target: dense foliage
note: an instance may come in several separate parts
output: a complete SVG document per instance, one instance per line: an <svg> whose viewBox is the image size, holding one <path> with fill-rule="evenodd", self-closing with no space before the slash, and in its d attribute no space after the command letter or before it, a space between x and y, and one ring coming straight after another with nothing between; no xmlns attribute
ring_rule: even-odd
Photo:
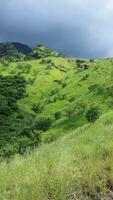
<svg viewBox="0 0 113 200"><path fill-rule="evenodd" d="M11 111L15 111L17 109L17 105L16 104L17 100L18 100L24 97L26 92L25 89L25 83L26 83L25 79L19 76L0 76L0 115L7 115L7 116L9 115Z"/></svg>
<svg viewBox="0 0 113 200"><path fill-rule="evenodd" d="M57 57L62 56L62 54L54 50L50 49L49 48L42 45L38 45L33 51L32 54L33 58L38 58L36 59L48 57L50 56Z"/></svg>
<svg viewBox="0 0 113 200"><path fill-rule="evenodd" d="M24 54L18 51L16 47L11 43L1 43L0 46L0 58L8 59L10 61L23 60L24 58Z"/></svg>

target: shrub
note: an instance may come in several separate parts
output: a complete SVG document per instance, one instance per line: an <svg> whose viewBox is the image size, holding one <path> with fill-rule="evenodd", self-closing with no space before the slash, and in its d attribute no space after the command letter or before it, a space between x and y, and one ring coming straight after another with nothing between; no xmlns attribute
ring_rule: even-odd
<svg viewBox="0 0 113 200"><path fill-rule="evenodd" d="M39 136L41 132L36 130L34 129L36 129L35 125L33 125L30 127L28 126L24 127L20 134L21 137L24 137L25 136L32 139L36 137L38 140L39 142Z"/></svg>
<svg viewBox="0 0 113 200"><path fill-rule="evenodd" d="M58 97L59 100L63 100L68 98L67 97L66 94L59 94Z"/></svg>
<svg viewBox="0 0 113 200"><path fill-rule="evenodd" d="M105 90L105 95L106 97L110 96L113 97L113 85L106 87Z"/></svg>
<svg viewBox="0 0 113 200"><path fill-rule="evenodd" d="M21 69L21 73L29 73L32 66L33 65L20 63L17 65L17 67L20 71Z"/></svg>
<svg viewBox="0 0 113 200"><path fill-rule="evenodd" d="M84 60L77 59L76 62L77 67L80 68L81 68L81 67L84 62Z"/></svg>
<svg viewBox="0 0 113 200"><path fill-rule="evenodd" d="M90 92L94 91L98 88L98 84L95 84L91 85L88 87L89 91Z"/></svg>
<svg viewBox="0 0 113 200"><path fill-rule="evenodd" d="M86 117L88 121L93 123L94 122L98 119L101 113L101 111L99 107L97 106L94 106L90 107L86 113Z"/></svg>
<svg viewBox="0 0 113 200"><path fill-rule="evenodd" d="M34 126L36 130L46 131L47 130L50 128L51 124L52 123L50 118L42 117L39 118L35 121L35 125Z"/></svg>
<svg viewBox="0 0 113 200"><path fill-rule="evenodd" d="M2 157L9 158L13 156L17 153L18 153L18 145L13 145L9 144L5 146L0 149L0 157Z"/></svg>
<svg viewBox="0 0 113 200"><path fill-rule="evenodd" d="M4 96L0 95L0 115L6 115L6 116L10 115L11 111L11 109L8 105L8 101L7 100Z"/></svg>
<svg viewBox="0 0 113 200"><path fill-rule="evenodd" d="M89 75L88 74L84 75L81 79L81 81L87 80L87 79Z"/></svg>
<svg viewBox="0 0 113 200"><path fill-rule="evenodd" d="M65 82L62 83L62 88L65 88L67 85L67 83Z"/></svg>
<svg viewBox="0 0 113 200"><path fill-rule="evenodd" d="M9 65L9 64L8 60L7 60L3 58L1 59L0 60L0 61L4 67L8 67Z"/></svg>
<svg viewBox="0 0 113 200"><path fill-rule="evenodd" d="M6 76L0 76L0 97L1 95L0 100L0 106L2 106L0 109L0 111L3 110L3 106L6 107L7 107L8 111L10 108L10 110L12 109L13 110L17 109L16 104L17 100L22 98L25 97L26 92L25 88L25 84L26 82L22 77L16 76L10 76L4 77ZM4 97L4 101L3 99ZM9 106L9 109L8 108Z"/></svg>
<svg viewBox="0 0 113 200"><path fill-rule="evenodd" d="M27 151L32 149L36 146L41 142L41 132L39 131L33 130L35 131L30 131L30 129L24 129L22 133L18 139L12 144L8 144L0 149L0 157L10 158L11 157L15 155L16 154L22 154L22 155L26 153Z"/></svg>
<svg viewBox="0 0 113 200"><path fill-rule="evenodd" d="M83 66L84 70L86 70L90 67L88 66L90 65L86 64Z"/></svg>
<svg viewBox="0 0 113 200"><path fill-rule="evenodd" d="M65 110L65 113L66 117L70 118L74 116L78 118L81 114L83 114L85 109L85 105L82 103L75 102L71 103Z"/></svg>
<svg viewBox="0 0 113 200"><path fill-rule="evenodd" d="M31 127L24 127L20 134L22 136L30 137L30 135Z"/></svg>
<svg viewBox="0 0 113 200"><path fill-rule="evenodd" d="M73 102L75 99L76 98L72 95L69 95L67 98L69 102Z"/></svg>
<svg viewBox="0 0 113 200"><path fill-rule="evenodd" d="M32 110L36 113L41 113L43 109L43 107L41 105L37 104L33 104Z"/></svg>
<svg viewBox="0 0 113 200"><path fill-rule="evenodd" d="M50 59L42 59L40 63L41 64L51 64L52 62L52 60Z"/></svg>
<svg viewBox="0 0 113 200"><path fill-rule="evenodd" d="M28 149L28 147L30 147L32 142L28 137L24 136L24 137L19 138L18 142L19 150L18 148L18 153L23 154L25 153L26 149Z"/></svg>
<svg viewBox="0 0 113 200"><path fill-rule="evenodd" d="M56 79L52 82L55 82L59 84L60 86L62 84L62 80Z"/></svg>
<svg viewBox="0 0 113 200"><path fill-rule="evenodd" d="M54 115L54 116L56 120L60 119L61 115L61 112L56 112Z"/></svg>
<svg viewBox="0 0 113 200"><path fill-rule="evenodd" d="M55 95L55 94L59 93L59 88L56 88L51 91L51 95Z"/></svg>
<svg viewBox="0 0 113 200"><path fill-rule="evenodd" d="M95 60L94 59L90 59L90 62L95 62Z"/></svg>

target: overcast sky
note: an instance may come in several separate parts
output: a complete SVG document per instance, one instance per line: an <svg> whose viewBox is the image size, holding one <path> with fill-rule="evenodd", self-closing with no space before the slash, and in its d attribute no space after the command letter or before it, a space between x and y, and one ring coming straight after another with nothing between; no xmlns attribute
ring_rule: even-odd
<svg viewBox="0 0 113 200"><path fill-rule="evenodd" d="M113 0L0 0L0 42L12 41L16 41L26 43L33 47L34 46L39 43L45 44L52 48L62 51L66 54L70 56L91 58L108 57L113 57Z"/></svg>

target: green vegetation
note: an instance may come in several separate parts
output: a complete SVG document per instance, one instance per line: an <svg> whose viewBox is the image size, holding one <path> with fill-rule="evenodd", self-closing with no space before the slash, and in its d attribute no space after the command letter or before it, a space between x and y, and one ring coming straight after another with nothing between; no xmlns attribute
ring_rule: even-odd
<svg viewBox="0 0 113 200"><path fill-rule="evenodd" d="M11 43L4 43L6 44L2 43L0 45L0 58L5 59L9 59L7 60L12 61L23 60L24 58L24 54L23 54L17 50L15 46Z"/></svg>
<svg viewBox="0 0 113 200"><path fill-rule="evenodd" d="M63 54L61 54L58 52L54 50L50 49L49 48L42 45L38 45L33 51L31 55L34 57L32 58L40 59L38 58L43 58L51 56L58 57L62 55Z"/></svg>
<svg viewBox="0 0 113 200"><path fill-rule="evenodd" d="M112 57L108 59L94 60L74 59L63 57L60 53L39 44L31 53L30 49L17 43L0 44L0 158L1 162L0 169L0 199L17 200L72 200L76 199L81 200L100 200L113 199L112 191L113 185L112 170L112 164L113 146L112 142L113 138L112 134L113 124L113 61Z"/></svg>
<svg viewBox="0 0 113 200"><path fill-rule="evenodd" d="M42 52L43 58L36 59L32 58L30 60L31 52L27 61L27 57L22 61L10 62L8 59L0 62L0 121L1 125L0 136L0 143L1 149L10 145L14 146L14 153L15 151L15 143L18 147L18 142L22 131L27 127L37 132L42 131L41 138L42 141L49 142L54 140L61 135L67 134L79 127L84 125L88 122L94 122L102 114L112 109L113 107L112 93L113 83L113 69L112 67L113 59L93 60L82 60L70 59L59 57L60 53L53 53L54 51L40 45L36 48L40 57L39 52ZM33 128L36 121L38 125ZM39 121L42 125L38 123Z"/></svg>
<svg viewBox="0 0 113 200"><path fill-rule="evenodd" d="M6 199L11 200L35 200L40 199L49 200L47 199L56 200L70 200L74 199L85 200L104 200L113 199L113 194L112 190L113 182L113 136L113 112L103 115L96 123L92 124L88 124L80 128L50 144L43 144L36 150L30 155L27 155L23 157L17 156L11 161L8 164L7 161L2 161L0 167L0 199L2 200Z"/></svg>
<svg viewBox="0 0 113 200"><path fill-rule="evenodd" d="M94 122L98 119L101 114L99 107L93 106L86 112L86 117L89 122Z"/></svg>

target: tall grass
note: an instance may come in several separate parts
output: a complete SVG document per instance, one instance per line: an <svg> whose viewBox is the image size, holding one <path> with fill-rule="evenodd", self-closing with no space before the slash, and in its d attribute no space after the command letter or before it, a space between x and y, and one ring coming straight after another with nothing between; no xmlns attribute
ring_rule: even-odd
<svg viewBox="0 0 113 200"><path fill-rule="evenodd" d="M35 151L30 155L23 157L17 155L13 160L9 162L5 161L1 161L0 166L0 200L88 200L98 199L104 200L113 199L113 126L112 119L113 114L112 112L106 115L105 115L94 124L89 124L81 128L80 128L68 135L63 137L56 141L50 144L46 144L41 146Z"/></svg>

